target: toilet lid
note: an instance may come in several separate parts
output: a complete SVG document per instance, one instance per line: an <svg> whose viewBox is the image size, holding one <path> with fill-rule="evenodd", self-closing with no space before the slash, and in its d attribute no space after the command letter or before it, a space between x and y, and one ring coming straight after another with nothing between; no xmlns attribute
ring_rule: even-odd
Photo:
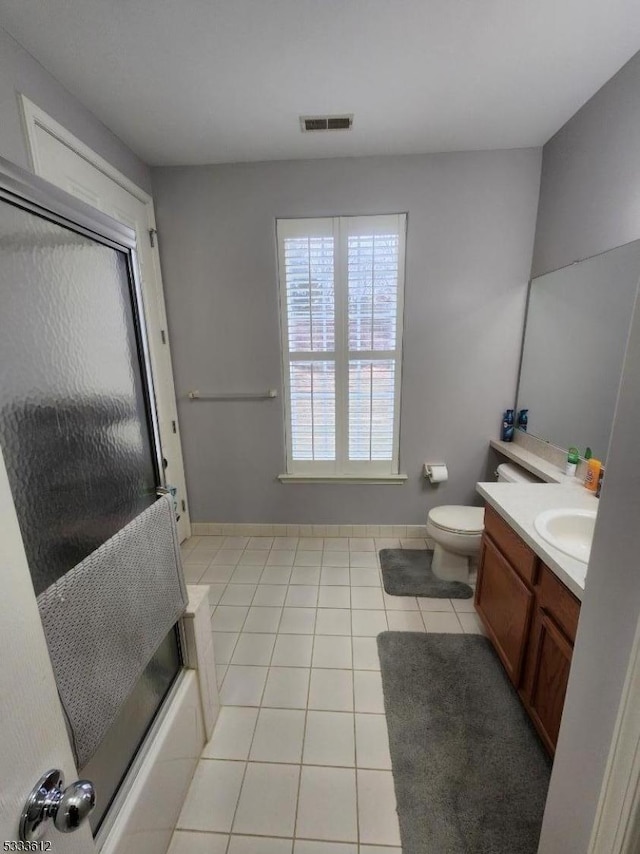
<svg viewBox="0 0 640 854"><path fill-rule="evenodd" d="M456 505L445 505L436 507L429 511L428 518L435 526L452 532L466 534L475 534L482 533L484 526L484 508L479 507Z"/></svg>

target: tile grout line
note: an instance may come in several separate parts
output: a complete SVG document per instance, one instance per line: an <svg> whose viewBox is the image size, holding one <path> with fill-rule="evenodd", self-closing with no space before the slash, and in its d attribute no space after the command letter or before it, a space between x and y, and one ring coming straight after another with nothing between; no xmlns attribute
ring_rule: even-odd
<svg viewBox="0 0 640 854"><path fill-rule="evenodd" d="M357 769L368 771L375 771L388 772L392 770L387 767L350 765L333 765L316 762L300 762L269 760L243 759L234 758L201 757L200 762L227 762L237 764L271 765L319 768L352 770ZM317 711L324 714L337 714L355 716L355 714L364 715L369 715L373 717L387 717L381 713L361 712L356 713L343 711L320 710L309 709L308 711ZM306 711L299 709L260 707L272 711ZM224 707L228 708L239 708L252 709L258 707ZM200 831L204 832L218 832L223 833L228 831Z"/></svg>
<svg viewBox="0 0 640 854"><path fill-rule="evenodd" d="M286 711L306 711L302 706L291 707L266 705L257 706L253 705L225 705L220 708L238 709L236 708L267 709L277 711L281 710ZM348 710L335 708L318 709L312 708L308 710L336 714L354 714ZM382 712L369 711L361 710L356 713L362 715L380 716L386 714ZM353 672L366 673L381 673L373 670L364 671L360 669ZM311 668L294 668L298 670L306 669L311 670ZM217 758L215 757L202 757L206 759ZM284 764L297 764L288 762ZM319 764L317 763L307 763L310 764ZM283 764L277 762L274 764ZM250 666L258 666L256 665L247 665Z"/></svg>
<svg viewBox="0 0 640 854"><path fill-rule="evenodd" d="M225 675L221 684L218 690L219 698L227 677L233 656L235 654L235 650L240 640L240 636L242 635L246 622L248 618L251 607L251 603L247 607L247 612L240 628L231 656L225 672ZM252 595L251 602L252 602L255 597L257 590L258 585L256 584L253 596ZM228 583L227 584L227 588L231 583L231 578ZM215 660L215 646L214 648L214 662ZM219 602L216 606L216 610L220 604ZM223 596L226 591L226 587L224 592L223 590ZM237 566L240 564L236 564L236 568ZM227 607L233 607L232 605ZM243 605L239 607L244 607ZM266 679L265 684L266 686ZM244 549L243 552L244 554ZM213 614L212 617L213 619ZM279 622L278 625L279 627ZM274 645L275 647L275 642Z"/></svg>
<svg viewBox="0 0 640 854"><path fill-rule="evenodd" d="M241 632L238 632L236 639L229 656L229 661L225 664L220 665L225 667L225 673L221 683L218 686L217 675L216 673L216 685L218 689L218 695L219 695L225 679L239 640ZM214 631L212 623L214 614L217 609L220 602L225 593L227 588L231 582L229 580L225 585L224 589L210 616L210 621L212 636L212 641L214 644L214 666L215 664L215 640L213 636Z"/></svg>
<svg viewBox="0 0 640 854"><path fill-rule="evenodd" d="M246 778L250 761L251 752L255 739L262 706L262 702L266 689L270 668L269 664L267 671L261 695L250 744L247 753L247 757L241 783L238 791L238 795L230 827L228 845L226 851L227 853L230 846L239 807ZM270 663L273 657L273 652L275 648L275 641L271 654ZM238 641L242 633L242 628L238 638ZM249 613L248 608L246 622Z"/></svg>
<svg viewBox="0 0 640 854"><path fill-rule="evenodd" d="M356 834L358 849L360 849L360 828L359 795L357 765L358 757L357 738L356 715L355 668L352 670L352 674L353 714L354 752L354 760L355 766L354 771L355 793L356 821ZM352 665L353 663L353 632L352 634L351 644L352 652Z"/></svg>
<svg viewBox="0 0 640 854"><path fill-rule="evenodd" d="M315 628L316 622L314 619L314 633L312 637L310 666L309 671L309 679L307 687L307 695L304 713L304 720L303 737L301 749L301 764L299 772L297 793L296 798L296 805L294 819L293 835L295 840L298 827L300 796L302 781L304 753L307 731L309 708L311 688L311 681L313 657L315 648ZM316 611L316 621L317 619L317 609ZM293 847L295 850L295 841Z"/></svg>
<svg viewBox="0 0 640 854"><path fill-rule="evenodd" d="M195 834L215 836L244 837L260 840L269 839L275 839L294 843L297 841L312 842L330 845L357 845L357 843L338 839L324 839L309 837L298 837L296 836L288 837L250 833L235 834L223 831L216 831L200 830L179 828L177 831L186 834ZM389 851L397 851L400 846L387 843L362 843L361 847L371 847L389 849Z"/></svg>
<svg viewBox="0 0 640 854"><path fill-rule="evenodd" d="M227 843L225 847L225 854L228 854L229 848L231 844L232 833L240 801L242 791L247 772L248 764L248 759L244 764L244 768L241 783L238 792L238 797L235 805L234 812L229 827ZM218 690L219 698L220 700L220 694L231 665L231 661L242 632L242 626L243 628L249 613L249 609L248 607L246 616L235 643L226 669L224 678ZM259 712L258 712L252 736L252 744L255 737L255 731L257 727L257 723ZM230 578L225 588L224 594L228 586L231 582ZM214 731L211 736L212 739L215 732L215 725L214 727ZM214 649L214 662L215 660L215 647ZM216 611L218 606L219 602L216 606ZM231 577L234 576L232 572ZM223 707L221 703L221 708Z"/></svg>

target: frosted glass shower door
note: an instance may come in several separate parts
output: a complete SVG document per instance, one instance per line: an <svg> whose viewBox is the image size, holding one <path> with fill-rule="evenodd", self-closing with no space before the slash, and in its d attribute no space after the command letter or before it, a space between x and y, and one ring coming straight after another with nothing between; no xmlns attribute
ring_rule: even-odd
<svg viewBox="0 0 640 854"><path fill-rule="evenodd" d="M113 242L30 206L0 198L0 441L36 596L43 591L154 502L161 475L152 397L145 360L138 299L133 278L130 251ZM181 665L175 632L168 634L102 746L81 772L95 782L99 804L91 820L96 829L158 708Z"/></svg>

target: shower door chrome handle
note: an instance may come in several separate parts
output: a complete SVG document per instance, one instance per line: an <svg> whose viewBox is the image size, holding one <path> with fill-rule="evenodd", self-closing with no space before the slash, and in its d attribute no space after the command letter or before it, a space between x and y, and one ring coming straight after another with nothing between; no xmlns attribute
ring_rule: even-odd
<svg viewBox="0 0 640 854"><path fill-rule="evenodd" d="M95 806L96 796L93 784L86 780L79 780L64 789L64 778L61 770L53 769L43 775L31 792L25 804L21 817L19 830L21 842L29 842L37 840L42 836L48 823L52 819L57 830L63 833L73 832L84 822Z"/></svg>

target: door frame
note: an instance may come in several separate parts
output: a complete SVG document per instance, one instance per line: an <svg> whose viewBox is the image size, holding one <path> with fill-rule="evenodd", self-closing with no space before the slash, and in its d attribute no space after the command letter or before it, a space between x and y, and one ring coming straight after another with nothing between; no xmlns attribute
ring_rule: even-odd
<svg viewBox="0 0 640 854"><path fill-rule="evenodd" d="M34 175L40 176L43 170L38 151L37 132L38 128L49 134L144 205L149 236L157 233L153 197L123 174L20 92L18 96L30 162ZM162 360L154 358L154 349L149 347L150 364L156 388L161 387L164 391L162 398L170 401L171 412L161 412L165 424L174 424L174 434L179 427L170 345L167 329L165 302L157 239L152 245L151 257L153 282L147 283L143 280L139 282L142 296L143 314L147 332L147 345L150 337L167 347L166 365ZM179 508L184 520L183 535L191 536L191 524L183 455L179 434L171 456L179 455L179 459L171 461L178 464L185 490L183 507ZM153 306L153 311L144 310L144 306ZM155 322L156 318L160 318L160 325Z"/></svg>
<svg viewBox="0 0 640 854"><path fill-rule="evenodd" d="M636 854L640 841L640 715L638 709L638 699L640 695L640 619L636 628L636 632L612 741L589 848L588 854Z"/></svg>
<svg viewBox="0 0 640 854"><path fill-rule="evenodd" d="M52 135L140 201L144 203L147 207L150 228L155 228L155 219L152 196L119 171L110 163L99 155L24 95L20 93L19 97L30 162L34 174L40 175L42 170L39 158L36 131L37 127Z"/></svg>

